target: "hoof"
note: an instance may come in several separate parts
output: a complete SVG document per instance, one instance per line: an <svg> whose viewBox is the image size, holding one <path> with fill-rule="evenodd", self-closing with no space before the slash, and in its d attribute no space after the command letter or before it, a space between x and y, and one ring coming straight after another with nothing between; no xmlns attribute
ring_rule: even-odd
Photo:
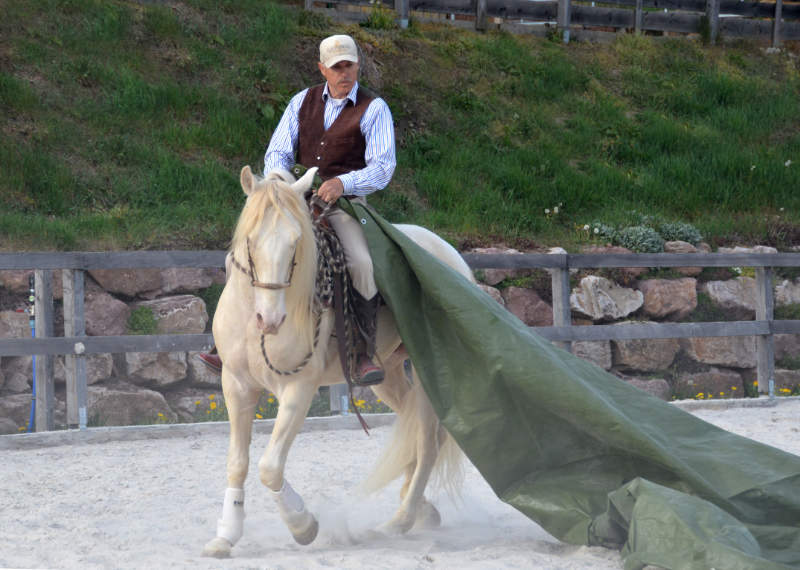
<svg viewBox="0 0 800 570"><path fill-rule="evenodd" d="M232 546L225 538L217 537L207 543L204 548L202 553L204 557L225 558L230 557Z"/></svg>
<svg viewBox="0 0 800 570"><path fill-rule="evenodd" d="M389 536L398 536L406 533L413 527L414 519L404 514L400 516L396 516L391 520L377 528L383 534Z"/></svg>
<svg viewBox="0 0 800 570"><path fill-rule="evenodd" d="M439 512L433 504L427 502L420 506L413 528L417 529L428 530L440 527L441 525L441 516Z"/></svg>
<svg viewBox="0 0 800 570"><path fill-rule="evenodd" d="M313 542L318 534L319 526L318 521L312 515L311 522L304 531L296 534L293 533L294 540L299 544L304 546Z"/></svg>

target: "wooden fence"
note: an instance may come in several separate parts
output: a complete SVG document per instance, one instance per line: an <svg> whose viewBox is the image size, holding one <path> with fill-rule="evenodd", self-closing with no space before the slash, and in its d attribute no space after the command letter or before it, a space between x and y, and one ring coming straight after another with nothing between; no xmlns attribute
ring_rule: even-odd
<svg viewBox="0 0 800 570"><path fill-rule="evenodd" d="M774 398L774 334L800 334L800 320L774 320L773 305L772 267L800 267L800 253L762 254L614 254L594 255L572 254L519 254L509 255L468 253L463 256L472 269L499 268L503 269L540 268L551 272L554 326L548 327L531 327L534 331L568 350L572 341L712 337L755 336L757 341L757 376L760 386L768 386L769 396ZM36 339L0 339L0 356L36 355L36 429L41 432L54 429L53 408L54 398L53 355L65 355L67 391L67 424L70 428L87 426L87 391L85 355L99 353L156 352L207 350L214 343L211 334L199 334L101 337L85 335L84 316L84 271L94 269L121 269L195 267L224 267L224 251L148 251L142 252L61 253L0 253L0 269L35 269L35 299ZM754 321L686 323L661 323L621 326L610 325L571 326L569 273L571 269L632 267L662 268L687 266L710 267L755 267L757 287L756 312ZM64 322L64 337L53 337L52 270L62 270Z"/></svg>
<svg viewBox="0 0 800 570"><path fill-rule="evenodd" d="M305 9L324 12L336 18L353 19L365 19L377 4L396 12L400 27L407 27L411 14L420 19L445 19L483 31L493 27L519 32L541 30L546 26L559 31L564 42L569 42L571 31L582 33L586 30L606 32L631 31L636 33L651 32L690 34L699 33L705 35L712 44L720 37L744 37L768 39L776 49L784 40L800 40L800 2L786 2L779 0L772 2L756 2L733 0L592 0L577 2L573 0L376 0L372 2L365 0L305 0Z"/></svg>

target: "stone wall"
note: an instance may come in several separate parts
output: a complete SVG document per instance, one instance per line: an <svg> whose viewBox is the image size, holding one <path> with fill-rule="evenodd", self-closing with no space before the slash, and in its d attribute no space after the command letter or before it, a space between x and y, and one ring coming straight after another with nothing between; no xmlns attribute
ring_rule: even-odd
<svg viewBox="0 0 800 570"><path fill-rule="evenodd" d="M206 414L211 404L222 399L219 377L209 372L195 357L194 353L162 353L95 354L87 356L88 416L90 425L121 425L192 421ZM85 287L85 314L87 334L91 336L109 336L129 334L128 320L132 312L140 307L149 308L156 320L157 334L186 334L210 332L210 324L205 302L197 294L214 284L224 284L224 272L219 269L176 269L113 270L91 271L87 273ZM32 357L2 357L0 361L0 433L15 433L26 426L30 413L32 385ZM0 271L0 338L31 338L27 307L29 271ZM61 428L65 423L65 382L64 357L56 356L54 371L56 394L55 423ZM59 281L55 285L57 336L63 333L58 325L62 319Z"/></svg>
<svg viewBox="0 0 800 570"><path fill-rule="evenodd" d="M754 337L666 339L574 342L572 352L661 399L742 397L754 391L756 352ZM206 416L222 397L219 377L209 372L192 353L141 353L88 355L89 424L100 425L194 421ZM679 268L677 279L642 279L645 269L637 268L574 275L575 284L570 296L574 325L679 322L697 310L699 293L705 295L732 320L754 318L755 279L745 276L705 281L698 280L701 268ZM144 306L156 317L158 334L201 333L211 330L205 303L197 294L212 285L225 283L222 270L191 269L90 271L87 275L85 305L87 335L126 335L131 311ZM486 270L477 272L482 288L529 326L552 326L548 276L537 287L520 286L536 272L529 270ZM3 357L0 361L0 433L15 433L27 424L31 401L32 357ZM31 332L25 310L28 291L28 271L0 271L0 338L30 338ZM65 379L63 357L55 358L56 426L65 425ZM800 280L775 282L776 306L800 304ZM775 359L800 358L800 335L776 335ZM777 369L775 376L777 390L792 390L800 384L800 371ZM690 244L667 244L673 252L697 252ZM592 254L628 252L618 247L612 251L594 247ZM53 291L60 298L58 282ZM512 279L515 285L503 287Z"/></svg>

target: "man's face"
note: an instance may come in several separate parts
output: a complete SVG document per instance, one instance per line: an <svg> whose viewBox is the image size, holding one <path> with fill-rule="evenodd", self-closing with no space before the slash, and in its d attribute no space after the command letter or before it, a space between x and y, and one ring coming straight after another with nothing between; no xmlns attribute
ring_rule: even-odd
<svg viewBox="0 0 800 570"><path fill-rule="evenodd" d="M329 68L318 61L318 66L321 73L325 78L327 82L330 95L336 99L341 99L347 96L357 79L359 67L359 64L351 61L340 61Z"/></svg>

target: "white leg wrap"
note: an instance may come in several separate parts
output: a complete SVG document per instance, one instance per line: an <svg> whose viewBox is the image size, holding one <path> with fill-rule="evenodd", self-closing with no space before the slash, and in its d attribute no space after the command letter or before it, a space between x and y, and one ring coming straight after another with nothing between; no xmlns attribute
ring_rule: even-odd
<svg viewBox="0 0 800 570"><path fill-rule="evenodd" d="M308 525L308 515L302 498L291 486L285 478L281 490L276 492L270 490L272 496L275 501L282 519L292 531L302 529Z"/></svg>
<svg viewBox="0 0 800 570"><path fill-rule="evenodd" d="M245 517L244 506L244 489L227 488L225 492L222 516L218 521L217 528L217 536L226 539L232 546L240 539L243 533L243 522Z"/></svg>

